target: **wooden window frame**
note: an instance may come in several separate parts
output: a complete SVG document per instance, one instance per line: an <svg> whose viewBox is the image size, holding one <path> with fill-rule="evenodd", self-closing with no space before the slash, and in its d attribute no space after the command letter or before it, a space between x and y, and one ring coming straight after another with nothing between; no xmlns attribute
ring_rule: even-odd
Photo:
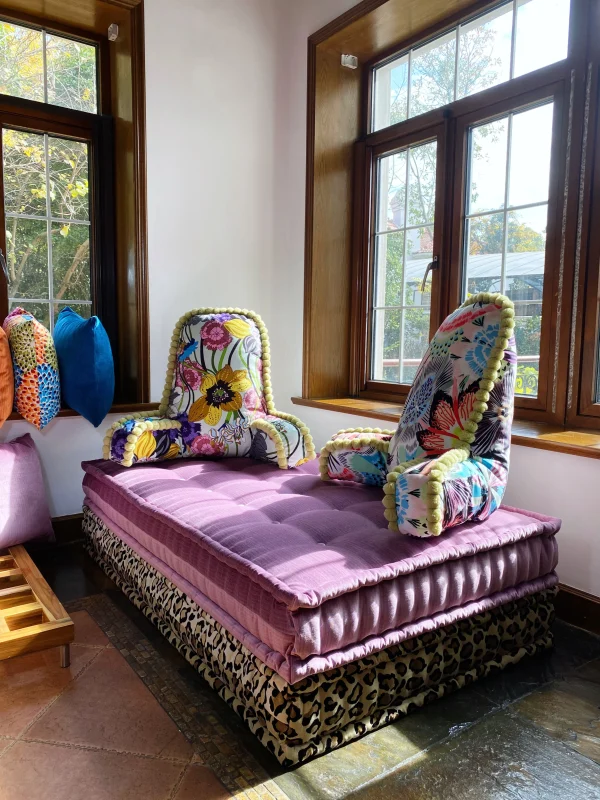
<svg viewBox="0 0 600 800"><path fill-rule="evenodd" d="M596 3L593 7L589 27L587 68L584 100L583 147L581 170L581 199L577 223L574 287L574 299L571 321L571 361L567 384L567 424L584 428L600 429L600 315L600 231L597 222L600 208L600 42L593 32L600 30L600 9Z"/></svg>
<svg viewBox="0 0 600 800"><path fill-rule="evenodd" d="M0 133L4 128L20 130L84 142L88 143L90 187L90 263L92 294L92 312L99 315L108 334L115 356L118 361L117 317L114 296L116 278L115 274L114 233L114 203L112 174L113 168L112 118L104 116L55 107L49 108L46 104L0 95ZM0 316L3 320L8 312L8 287L3 279L0 283ZM4 219L4 194L3 169L0 169L0 219ZM0 226L0 249L6 254L6 234L4 226ZM28 299L22 298L22 305L27 307ZM0 155L3 145L0 141Z"/></svg>
<svg viewBox="0 0 600 800"><path fill-rule="evenodd" d="M444 233L443 218L445 158L447 150L447 125L438 121L426 127L419 127L384 140L371 142L367 140L357 145L357 167L363 170L363 194L356 193L355 226L363 234L358 236L357 279L354 284L353 306L359 310L352 328L352 335L358 342L355 352L356 363L352 371L359 381L355 391L359 397L400 401L408 394L409 386L405 384L380 381L371 378L372 370L372 337L373 325L372 296L375 276L374 272L376 239L374 234L377 209L376 189L377 183L377 159L415 145L432 141L437 141L435 216L443 222L434 226L433 256L438 258L443 249ZM432 285L430 315L430 336L437 330L441 305L440 272L437 268L432 274Z"/></svg>
<svg viewBox="0 0 600 800"><path fill-rule="evenodd" d="M577 213L572 201L568 209L559 201L564 198L567 178L564 154L572 124L575 98L570 90L576 67L580 73L583 65L578 53L588 11L582 13L583 4L572 3L569 50L567 59L456 101L444 107L362 136L365 156L356 159L367 173L357 185L354 202L368 206L363 211L355 210L354 219L358 230L355 234L355 278L352 285L352 308L358 311L352 333L359 341L352 354L350 393L360 398L402 403L410 389L409 385L370 381L371 298L373 283L373 253L368 244L372 239L370 220L374 212L375 200L372 188L374 169L371 152L385 143L399 141L399 137L444 124L446 145L443 170L438 170L437 194L445 199L446 213L437 226L443 228L437 239L446 243L433 248L439 260L437 315L432 307L430 330L431 336L443 320L462 300L465 184L468 170L468 134L472 126L549 99L554 103L552 150L545 265L538 393L536 397L520 396L515 397L516 413L520 419L551 423L564 423L569 352L560 328L564 283L573 273L573 242L566 242L571 231L564 229L563 220ZM442 35L460 22L469 21L503 3L477 4L473 12L449 19L366 65L363 88L362 129L370 132L373 115L373 88L375 69L418 44ZM360 327L368 327L366 333L361 334Z"/></svg>
<svg viewBox="0 0 600 800"><path fill-rule="evenodd" d="M577 363L596 343L572 336L596 310L590 305L600 284L600 270L592 265L600 261L600 233L591 232L592 202L600 208L600 157L593 156L600 145L600 112L596 98L600 89L598 46L593 40L600 12L593 1L572 2L568 58L385 129L369 132L373 69L419 43L443 34L458 22L474 18L501 4L497 2L454 0L451 6L439 0L366 0L309 38L309 82L306 216L304 365L302 395L293 402L333 408L385 418L399 414L408 388L367 385L369 269L364 267L369 253L365 231L369 223L373 148L392 143L397 137L443 124L446 129L446 221L441 248L439 321L461 301L459 272L464 190L448 179L458 158L464 160L466 122L483 120L488 109L510 111L552 95L555 104L553 149L544 292L543 339L544 356L538 396L517 398L517 417L523 438L555 437L574 428L600 428L597 404L585 404L579 376L591 383ZM339 67L340 53L355 53L360 61L355 73ZM595 435L580 433L577 452L598 447ZM585 140L588 154L582 187L582 147ZM593 161L595 172L592 180L589 166ZM549 440L544 446L561 449Z"/></svg>
<svg viewBox="0 0 600 800"><path fill-rule="evenodd" d="M97 262L103 266L93 272L96 308L111 336L116 370L115 412L146 408L149 400L149 355L145 131L144 0L80 0L76 3L47 4L44 0L5 0L0 7L0 18L95 44L98 49L99 114L93 115L52 106L51 117L54 121L52 130L65 136L85 138L92 142L90 169L92 173L102 171L102 181L96 180L90 200L96 210ZM22 116L23 127L51 133L46 104L1 96L0 101L0 119L7 110ZM108 43L107 30L113 22L120 28L117 41ZM0 308L6 300L6 288L0 280Z"/></svg>

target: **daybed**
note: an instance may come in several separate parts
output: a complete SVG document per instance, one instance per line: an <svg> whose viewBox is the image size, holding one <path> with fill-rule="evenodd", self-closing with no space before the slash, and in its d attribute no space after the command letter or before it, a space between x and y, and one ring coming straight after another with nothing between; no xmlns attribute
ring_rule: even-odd
<svg viewBox="0 0 600 800"><path fill-rule="evenodd" d="M321 482L316 461L286 472L246 457L213 461L185 460L145 464L131 469L107 460L84 463L85 514L84 528L90 553L130 598L153 621L283 764L297 763L341 745L471 681L551 646L558 520L517 509L501 508L483 522L463 524L431 539L410 538L389 530L381 509L381 488Z"/></svg>

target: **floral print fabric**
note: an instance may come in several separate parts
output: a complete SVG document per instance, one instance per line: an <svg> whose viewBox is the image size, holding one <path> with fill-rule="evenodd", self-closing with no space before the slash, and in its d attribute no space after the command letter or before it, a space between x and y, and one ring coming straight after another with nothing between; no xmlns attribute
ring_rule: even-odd
<svg viewBox="0 0 600 800"><path fill-rule="evenodd" d="M500 462L486 459L470 458L455 466L448 472L442 485L443 525L444 530L461 524L467 521L479 521L485 519L500 506L506 485L507 470ZM427 471L435 462L423 461L408 468L398 477L395 487L395 499L398 529L403 533L415 536L426 537L431 536L427 519L427 491L429 483L429 475Z"/></svg>
<svg viewBox="0 0 600 800"><path fill-rule="evenodd" d="M31 314L19 307L14 309L4 321L3 328L8 338L13 363L14 381L14 408L26 420L41 430L55 417L60 409L60 385L57 358L53 340L49 331Z"/></svg>
<svg viewBox="0 0 600 800"><path fill-rule="evenodd" d="M341 449L332 449L327 455L326 465L328 477L332 479L356 482L374 486L382 486L386 483L387 471L387 447L380 451L373 440L370 444L363 444L359 442L363 435L363 430L342 431L331 438L333 443L341 441L346 443ZM391 433L372 433L370 438L387 444L391 439Z"/></svg>
<svg viewBox="0 0 600 800"><path fill-rule="evenodd" d="M405 405L405 409L390 447L389 464L390 468L415 459L439 456L461 442L460 436L475 404L479 384L492 357L491 352L499 335L501 311L495 304L478 302L468 308L460 307L446 319L435 335L421 364ZM516 368L516 349L514 337L511 337L502 359L500 379L491 391L487 409L478 425L471 448L472 453L482 457L500 458L507 466L512 417Z"/></svg>
<svg viewBox="0 0 600 800"><path fill-rule="evenodd" d="M291 467L302 463L312 456L312 443L306 427L289 415L281 415L273 410L265 349L268 355L268 338L260 320L250 313L206 312L188 314L179 322L172 343L171 364L161 407L155 416L122 420L110 434L105 456L126 465L180 457L209 458L247 456Z"/></svg>

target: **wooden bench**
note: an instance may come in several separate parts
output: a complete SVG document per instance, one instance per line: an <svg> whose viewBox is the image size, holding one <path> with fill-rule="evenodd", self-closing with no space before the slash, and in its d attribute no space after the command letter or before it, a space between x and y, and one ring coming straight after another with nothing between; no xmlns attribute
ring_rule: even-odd
<svg viewBox="0 0 600 800"><path fill-rule="evenodd" d="M64 608L39 571L23 546L16 546L8 550L8 555L0 555L0 660L6 659L27 653L55 647L60 647L60 663L62 667L68 667L70 663L70 644L74 638L74 625Z"/></svg>

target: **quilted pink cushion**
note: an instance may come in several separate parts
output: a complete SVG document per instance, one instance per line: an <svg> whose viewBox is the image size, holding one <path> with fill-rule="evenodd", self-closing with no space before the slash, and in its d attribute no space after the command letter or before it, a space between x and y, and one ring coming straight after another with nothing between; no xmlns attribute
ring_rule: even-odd
<svg viewBox="0 0 600 800"><path fill-rule="evenodd" d="M0 550L12 546L36 539L54 540L54 537L39 458L34 442L28 433L10 442L0 444Z"/></svg>

